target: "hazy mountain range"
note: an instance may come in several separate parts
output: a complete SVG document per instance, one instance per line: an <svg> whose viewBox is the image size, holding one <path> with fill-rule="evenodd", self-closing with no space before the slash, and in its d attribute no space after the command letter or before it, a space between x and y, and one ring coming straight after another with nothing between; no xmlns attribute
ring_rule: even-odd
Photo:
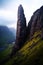
<svg viewBox="0 0 43 65"><path fill-rule="evenodd" d="M15 42L16 36L16 30L14 29L9 28L6 26L0 26L0 50L6 48L7 48L8 44L12 44L12 42Z"/></svg>

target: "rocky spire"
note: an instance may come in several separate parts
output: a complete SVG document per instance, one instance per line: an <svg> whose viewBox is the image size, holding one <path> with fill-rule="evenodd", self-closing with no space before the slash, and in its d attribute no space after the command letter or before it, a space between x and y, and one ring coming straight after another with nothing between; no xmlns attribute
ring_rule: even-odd
<svg viewBox="0 0 43 65"><path fill-rule="evenodd" d="M22 6L21 4L18 8L18 13L17 17L18 15L17 22L17 26L16 37L16 41L13 47L12 51L11 56L15 54L22 46L26 40L26 19L24 13L24 11Z"/></svg>
<svg viewBox="0 0 43 65"><path fill-rule="evenodd" d="M17 23L17 27L16 40L16 44L20 46L20 48L23 43L25 39L26 31L26 19L24 13L24 11L22 6L21 4L18 8L18 18Z"/></svg>

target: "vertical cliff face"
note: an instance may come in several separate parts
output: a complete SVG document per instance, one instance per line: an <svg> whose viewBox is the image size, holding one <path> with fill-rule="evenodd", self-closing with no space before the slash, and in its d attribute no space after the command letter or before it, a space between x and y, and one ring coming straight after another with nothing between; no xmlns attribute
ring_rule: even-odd
<svg viewBox="0 0 43 65"><path fill-rule="evenodd" d="M18 15L17 22L17 26L16 37L16 41L13 47L12 51L11 56L15 54L23 45L26 40L26 19L24 13L24 11L22 6L21 4L18 8L18 13L17 17Z"/></svg>
<svg viewBox="0 0 43 65"><path fill-rule="evenodd" d="M24 11L22 6L21 4L18 8L18 18L17 23L17 27L16 40L16 44L20 46L20 48L25 40L26 32L26 19L24 13Z"/></svg>
<svg viewBox="0 0 43 65"><path fill-rule="evenodd" d="M28 25L28 29L30 29L29 32L30 35L28 36L31 38L35 32L40 31L41 31L41 36L43 39L43 6L37 10L33 13L33 16L32 16L30 21Z"/></svg>

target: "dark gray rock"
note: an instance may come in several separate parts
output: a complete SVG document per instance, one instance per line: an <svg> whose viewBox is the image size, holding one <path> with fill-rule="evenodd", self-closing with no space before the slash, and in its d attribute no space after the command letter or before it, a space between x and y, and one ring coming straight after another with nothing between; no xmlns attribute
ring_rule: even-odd
<svg viewBox="0 0 43 65"><path fill-rule="evenodd" d="M18 13L17 17L18 15L17 22L17 26L16 37L16 41L12 50L11 56L15 54L24 44L24 43L26 40L26 19L24 13L24 11L22 6L21 4L18 8Z"/></svg>
<svg viewBox="0 0 43 65"><path fill-rule="evenodd" d="M26 19L24 13L24 11L22 6L21 4L18 8L18 18L17 23L17 27L16 40L16 44L20 46L20 48L25 40L26 32Z"/></svg>
<svg viewBox="0 0 43 65"><path fill-rule="evenodd" d="M35 32L40 31L42 32L41 35L42 39L43 38L43 6L34 12L28 25L28 30L30 27L29 33L30 33L29 37L31 38Z"/></svg>

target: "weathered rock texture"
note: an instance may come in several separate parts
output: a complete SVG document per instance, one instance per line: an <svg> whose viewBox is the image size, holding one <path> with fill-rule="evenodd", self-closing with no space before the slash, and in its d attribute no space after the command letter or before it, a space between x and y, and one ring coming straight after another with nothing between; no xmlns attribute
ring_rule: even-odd
<svg viewBox="0 0 43 65"><path fill-rule="evenodd" d="M16 53L16 51L20 49L23 45L26 40L26 19L24 13L24 11L22 6L21 4L18 8L18 16L17 20L18 18L17 23L17 28L16 37L16 41L14 46L12 52L11 56Z"/></svg>
<svg viewBox="0 0 43 65"><path fill-rule="evenodd" d="M31 19L28 25L28 33L30 34L29 37L30 39L32 37L35 32L40 31L42 32L41 35L42 39L43 38L43 5L42 7L34 12L32 17L31 18Z"/></svg>
<svg viewBox="0 0 43 65"><path fill-rule="evenodd" d="M18 8L18 16L17 27L16 40L16 44L20 46L21 47L22 46L24 41L25 41L26 35L26 17L25 19L24 11L22 6L21 4Z"/></svg>

